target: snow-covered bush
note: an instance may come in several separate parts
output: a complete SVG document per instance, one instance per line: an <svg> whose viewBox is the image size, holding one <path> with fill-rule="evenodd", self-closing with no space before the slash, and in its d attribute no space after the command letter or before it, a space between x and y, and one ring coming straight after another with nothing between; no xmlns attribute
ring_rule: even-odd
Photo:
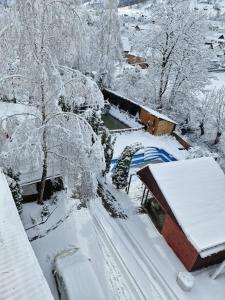
<svg viewBox="0 0 225 300"><path fill-rule="evenodd" d="M7 97L7 95L0 95L0 100L1 102L16 103L16 98L15 97L11 98Z"/></svg>
<svg viewBox="0 0 225 300"><path fill-rule="evenodd" d="M107 174L109 172L114 151L114 147L116 139L112 137L108 129L104 127L102 133L101 137L101 141L104 151L105 163L106 165L104 170L103 171L103 176Z"/></svg>
<svg viewBox="0 0 225 300"><path fill-rule="evenodd" d="M23 209L22 204L23 199L22 196L22 188L21 188L19 183L20 181L20 173L14 173L12 169L10 167L9 169L5 169L4 172L6 176L8 184L12 194L14 200L19 214L21 214Z"/></svg>
<svg viewBox="0 0 225 300"><path fill-rule="evenodd" d="M115 171L113 175L112 176L112 181L114 185L115 185L117 189L122 189L126 187L128 183L128 178L131 161L135 153L141 149L143 147L139 144L137 143L125 147L117 162L115 167Z"/></svg>
<svg viewBox="0 0 225 300"><path fill-rule="evenodd" d="M41 211L41 217L43 221L44 217L48 217L50 214L49 208L47 204L44 204Z"/></svg>
<svg viewBox="0 0 225 300"><path fill-rule="evenodd" d="M204 149L198 146L194 146L196 147L191 147L188 151L187 159L199 158L204 157L212 157L216 159L217 157L218 159L218 154L216 153L214 153L208 150L209 149Z"/></svg>
<svg viewBox="0 0 225 300"><path fill-rule="evenodd" d="M101 118L101 111L97 110L87 110L89 111L85 112L85 117L88 122L91 126L94 132L98 135L99 135L100 131L104 130L103 129L104 124Z"/></svg>

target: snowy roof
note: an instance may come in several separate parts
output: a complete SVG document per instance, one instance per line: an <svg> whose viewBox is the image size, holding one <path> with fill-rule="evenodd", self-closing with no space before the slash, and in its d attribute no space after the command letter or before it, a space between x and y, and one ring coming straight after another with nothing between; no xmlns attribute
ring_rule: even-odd
<svg viewBox="0 0 225 300"><path fill-rule="evenodd" d="M160 119L165 120L174 124L178 124L177 123L165 115L158 112L149 108L138 103L122 95L117 92L114 91L110 89L104 89L107 91L114 94L114 95L118 95L116 96L123 98L128 101L135 104L136 105L137 105L142 108L146 111L150 113L152 115Z"/></svg>
<svg viewBox="0 0 225 300"><path fill-rule="evenodd" d="M145 106L141 106L141 107L152 115L160 119L165 120L172 123L177 124L177 123L165 115L160 113Z"/></svg>
<svg viewBox="0 0 225 300"><path fill-rule="evenodd" d="M0 292L0 298L6 300L29 300L27 299L38 300L49 299L53 300L53 297L48 286L26 234L20 219L5 177L0 170L0 271L1 275Z"/></svg>
<svg viewBox="0 0 225 300"><path fill-rule="evenodd" d="M182 229L189 240L203 258L225 249L225 175L213 158L209 157L207 158L201 158L149 165L151 171L160 188Z"/></svg>
<svg viewBox="0 0 225 300"><path fill-rule="evenodd" d="M59 274L65 288L67 295L70 300L104 300L105 298L101 286L93 269L91 259L89 259L81 253L81 250L77 249L72 249L63 252L55 257L55 271Z"/></svg>

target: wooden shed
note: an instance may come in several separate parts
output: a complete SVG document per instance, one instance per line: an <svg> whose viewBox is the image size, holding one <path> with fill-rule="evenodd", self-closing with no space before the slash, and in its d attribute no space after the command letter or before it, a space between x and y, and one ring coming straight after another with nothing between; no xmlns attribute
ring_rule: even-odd
<svg viewBox="0 0 225 300"><path fill-rule="evenodd" d="M188 270L192 271L218 263L222 262L225 258L225 175L213 158L200 158L173 162L150 165L137 172L140 178L147 188L152 192L153 198L158 204L164 212L164 221L160 231L167 242Z"/></svg>
<svg viewBox="0 0 225 300"><path fill-rule="evenodd" d="M146 130L150 132L152 134L158 136L166 134L170 134L175 130L176 126L177 123L171 119L164 115L158 112L148 108L141 106L141 108L139 116L141 122L145 125L146 125Z"/></svg>
<svg viewBox="0 0 225 300"><path fill-rule="evenodd" d="M128 53L130 54L126 54L126 56L128 64L134 65L138 65L143 69L147 69L149 67L148 63L147 63L145 58L132 54Z"/></svg>
<svg viewBox="0 0 225 300"><path fill-rule="evenodd" d="M177 123L171 119L164 115L158 112L143 106L139 104L132 100L126 98L108 89L103 90L104 99L109 101L109 103L116 106L120 109L127 112L134 117L138 115L141 123L146 126L146 130L150 133L157 136L167 134L171 134L175 129Z"/></svg>

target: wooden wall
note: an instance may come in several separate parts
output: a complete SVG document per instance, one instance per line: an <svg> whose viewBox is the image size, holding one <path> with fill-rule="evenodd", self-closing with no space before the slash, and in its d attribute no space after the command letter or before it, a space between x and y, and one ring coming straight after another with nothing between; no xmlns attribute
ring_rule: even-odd
<svg viewBox="0 0 225 300"><path fill-rule="evenodd" d="M162 209L173 218L174 221L176 221L176 219L165 198L151 172L148 166L138 171L137 174L140 178L142 181L151 192L154 196L154 197L158 202Z"/></svg>
<svg viewBox="0 0 225 300"><path fill-rule="evenodd" d="M183 232L172 219L167 213L161 233L169 245L173 250L176 254L177 256L182 262L188 271L192 271L196 261L198 257L199 256L197 251L193 246L188 240Z"/></svg>
<svg viewBox="0 0 225 300"><path fill-rule="evenodd" d="M148 68L148 64L146 62L145 58L138 56L136 56L132 54L126 54L126 56L128 64L134 65L138 65L143 69L144 69Z"/></svg>
<svg viewBox="0 0 225 300"><path fill-rule="evenodd" d="M160 136L160 135L171 134L174 130L176 125L173 123L169 122L165 120L160 119L158 123L158 125L155 132L155 135Z"/></svg>
<svg viewBox="0 0 225 300"><path fill-rule="evenodd" d="M141 108L139 117L141 122L146 125L147 125L149 121L150 121L154 122L154 125L146 129L151 133L151 134L159 136L161 135L170 134L173 132L176 126L177 125L173 123L166 120L165 120L158 118L142 108Z"/></svg>
<svg viewBox="0 0 225 300"><path fill-rule="evenodd" d="M184 148L184 149L189 150L187 149L191 148L191 145L181 137L175 132L172 132L172 134L176 139Z"/></svg>
<svg viewBox="0 0 225 300"><path fill-rule="evenodd" d="M137 172L137 173L140 178L154 196L154 197L164 211L166 215L164 223L161 232L163 236L167 242L187 269L189 271L199 270L200 269L214 264L219 263L225 260L225 250L218 253L205 258L201 258L198 252L188 239L180 226L177 221L173 213L156 181L149 168L150 167L146 167Z"/></svg>
<svg viewBox="0 0 225 300"><path fill-rule="evenodd" d="M146 125L146 127L149 121L150 121L154 122L154 126L149 127L145 129L151 133L151 134L159 136L162 135L167 134L171 134L174 130L176 126L177 125L173 123L163 119L161 119L153 115L143 108L137 104L127 99L108 90L103 90L104 99L109 101L112 104L116 106L134 116L138 115L139 113L139 118L142 124Z"/></svg>
<svg viewBox="0 0 225 300"><path fill-rule="evenodd" d="M210 266L215 264L222 263L225 259L225 251L221 251L217 253L212 255L205 258L201 258L200 255L198 256L192 269L193 270L198 270L202 268Z"/></svg>
<svg viewBox="0 0 225 300"><path fill-rule="evenodd" d="M112 104L116 106L134 116L135 116L139 113L141 109L139 105L132 102L127 99L108 90L105 90L105 88L102 92L105 100L107 100Z"/></svg>

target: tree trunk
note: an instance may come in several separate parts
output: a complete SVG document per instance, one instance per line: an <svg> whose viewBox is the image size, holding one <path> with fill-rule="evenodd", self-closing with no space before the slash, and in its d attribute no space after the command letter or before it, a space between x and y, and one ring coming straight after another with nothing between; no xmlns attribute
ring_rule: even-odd
<svg viewBox="0 0 225 300"><path fill-rule="evenodd" d="M38 199L38 204L43 204L43 200L45 188L46 178L47 178L48 164L47 146L46 143L46 129L43 134L43 150L44 156L42 169L42 173L40 189Z"/></svg>
<svg viewBox="0 0 225 300"><path fill-rule="evenodd" d="M200 128L201 134L199 135L203 136L205 133L204 123L202 121L199 126Z"/></svg>
<svg viewBox="0 0 225 300"><path fill-rule="evenodd" d="M158 97L157 102L157 109L162 109L163 107L162 103L163 87L163 79L164 73L162 69L160 81L160 85Z"/></svg>
<svg viewBox="0 0 225 300"><path fill-rule="evenodd" d="M42 174L40 188L39 194L37 202L39 204L43 204L43 201L45 186L47 175L48 161L47 142L47 131L46 127L44 127L43 134L42 147L43 155L44 155L42 167ZM41 93L42 111L42 124L45 124L46 117L45 104L45 97L44 84L42 80L41 85Z"/></svg>
<svg viewBox="0 0 225 300"><path fill-rule="evenodd" d="M220 142L220 138L222 134L221 132L217 131L217 133L214 143L214 145L216 145Z"/></svg>
<svg viewBox="0 0 225 300"><path fill-rule="evenodd" d="M159 94L158 92L157 107L158 109L162 109L163 108L162 99L162 98L164 91L163 92L164 87L163 89L164 84L164 80L165 66L165 58L163 58L163 61L161 67L160 79Z"/></svg>

